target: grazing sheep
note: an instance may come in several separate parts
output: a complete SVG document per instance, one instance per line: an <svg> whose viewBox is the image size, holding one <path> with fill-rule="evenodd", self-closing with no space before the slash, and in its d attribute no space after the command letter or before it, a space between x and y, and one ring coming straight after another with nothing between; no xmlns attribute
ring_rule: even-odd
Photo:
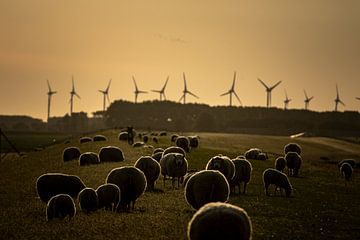
<svg viewBox="0 0 360 240"><path fill-rule="evenodd" d="M135 162L134 166L142 171L145 175L147 182L147 189L151 191L153 191L155 187L155 183L158 178L159 178L160 172L160 165L156 160L149 156L142 156Z"/></svg>
<svg viewBox="0 0 360 240"><path fill-rule="evenodd" d="M103 135L95 135L93 138L94 143L95 142L100 141L107 141L107 138Z"/></svg>
<svg viewBox="0 0 360 240"><path fill-rule="evenodd" d="M100 162L119 162L124 161L124 155L121 149L117 147L113 146L108 146L106 147L102 147L99 152L99 156Z"/></svg>
<svg viewBox="0 0 360 240"><path fill-rule="evenodd" d="M263 183L265 188L265 192L267 196L269 196L268 187L272 184L276 186L277 187L275 189L279 187L282 194L282 189L284 189L286 194L286 198L290 196L292 191L292 187L287 176L283 173L275 169L267 168L263 173Z"/></svg>
<svg viewBox="0 0 360 240"><path fill-rule="evenodd" d="M289 143L285 145L284 149L284 153L285 155L289 152L295 152L299 155L301 155L301 150L302 150L299 144L295 143Z"/></svg>
<svg viewBox="0 0 360 240"><path fill-rule="evenodd" d="M127 141L128 139L128 133L126 132L120 132L118 138L120 141Z"/></svg>
<svg viewBox="0 0 360 240"><path fill-rule="evenodd" d="M80 141L81 145L83 143L89 142L92 142L92 138L88 137L81 137L79 141Z"/></svg>
<svg viewBox="0 0 360 240"><path fill-rule="evenodd" d="M63 161L66 162L74 159L78 159L80 157L81 153L80 154L80 149L76 147L68 147L64 149L63 154Z"/></svg>
<svg viewBox="0 0 360 240"><path fill-rule="evenodd" d="M99 164L100 162L99 157L96 153L90 152L86 152L82 154L81 155L79 158L79 165L82 166L94 164Z"/></svg>
<svg viewBox="0 0 360 240"><path fill-rule="evenodd" d="M146 143L148 142L149 138L147 135L144 135L142 138L143 142Z"/></svg>
<svg viewBox="0 0 360 240"><path fill-rule="evenodd" d="M286 161L284 157L278 157L275 161L275 169L280 170L278 171L283 172L286 166Z"/></svg>
<svg viewBox="0 0 360 240"><path fill-rule="evenodd" d="M198 136L190 136L188 137L189 141L189 146L192 148L197 148L199 144L199 141Z"/></svg>
<svg viewBox="0 0 360 240"><path fill-rule="evenodd" d="M229 181L231 193L235 193L235 187L238 186L239 192L240 193L241 192L240 187L241 182L245 182L244 183L243 193L245 194L247 185L250 180L252 171L252 166L250 162L248 160L239 158L241 159L235 158L237 159L230 160L234 163L235 169L235 176Z"/></svg>
<svg viewBox="0 0 360 240"><path fill-rule="evenodd" d="M169 153L178 153L183 154L186 158L186 153L182 148L174 146L170 146L172 147L169 147L164 150L162 155L164 156Z"/></svg>
<svg viewBox="0 0 360 240"><path fill-rule="evenodd" d="M164 149L163 148L156 148L154 149L152 154L157 154L155 153L162 152L160 153L164 152Z"/></svg>
<svg viewBox="0 0 360 240"><path fill-rule="evenodd" d="M154 143L158 144L159 141L157 137L153 137L152 140Z"/></svg>
<svg viewBox="0 0 360 240"><path fill-rule="evenodd" d="M168 153L161 158L160 163L161 169L161 173L164 177L163 183L165 188L165 182L166 176L168 176L172 178L172 187L174 188L175 179L177 178L178 180L178 188L182 180L187 171L188 166L188 162L185 158L185 156L179 153Z"/></svg>
<svg viewBox="0 0 360 240"><path fill-rule="evenodd" d="M177 146L181 148L187 152L191 151L190 150L189 143L189 139L187 137L183 136L179 136L179 138L178 136L175 142L176 146Z"/></svg>
<svg viewBox="0 0 360 240"><path fill-rule="evenodd" d="M252 226L250 218L245 210L237 206L226 203L215 202L217 203L209 203L200 208L193 216L188 225L187 234L189 240L214 239L232 239L247 240L251 239L252 233Z"/></svg>
<svg viewBox="0 0 360 240"><path fill-rule="evenodd" d="M136 148L139 147L144 147L145 145L145 143L143 142L136 142L132 144L132 147Z"/></svg>
<svg viewBox="0 0 360 240"><path fill-rule="evenodd" d="M77 197L79 192L86 187L85 185L79 177L74 175L70 175L58 173L48 173L42 175L38 177L36 184L36 188L38 195L43 202L48 202L50 198L58 194L69 194L73 199Z"/></svg>
<svg viewBox="0 0 360 240"><path fill-rule="evenodd" d="M129 211L132 204L132 209L134 209L135 203L137 198L143 194L145 190L147 185L146 178L143 172L137 168L132 166L125 166L123 167L115 168L111 170L106 179L106 183L112 183L118 186L121 192L121 196L120 203L118 206L117 211Z"/></svg>
<svg viewBox="0 0 360 240"><path fill-rule="evenodd" d="M352 177L353 168L352 167L349 163L345 162L341 165L340 169L340 173L341 173L345 180L350 181Z"/></svg>
<svg viewBox="0 0 360 240"><path fill-rule="evenodd" d="M161 158L162 158L163 152L158 152L151 155L153 156L150 156L158 162L160 162Z"/></svg>
<svg viewBox="0 0 360 240"><path fill-rule="evenodd" d="M99 186L96 190L96 192L98 196L98 209L105 208L105 210L115 211L117 208L120 201L121 195L120 189L117 185L109 183Z"/></svg>
<svg viewBox="0 0 360 240"><path fill-rule="evenodd" d="M217 170L224 174L224 175L229 183L234 176L235 174L235 166L233 162L226 156L219 155L211 158L208 162L205 169L208 170Z"/></svg>
<svg viewBox="0 0 360 240"><path fill-rule="evenodd" d="M257 160L260 153L262 153L262 150L258 148L252 148L248 150L244 153L246 159L250 159Z"/></svg>
<svg viewBox="0 0 360 240"><path fill-rule="evenodd" d="M171 142L175 142L176 140L179 136L178 134L173 134L171 137Z"/></svg>
<svg viewBox="0 0 360 240"><path fill-rule="evenodd" d="M99 204L97 192L94 189L90 188L83 188L85 189L81 190L78 197L80 208L83 212L88 213L96 211L98 208L98 202Z"/></svg>
<svg viewBox="0 0 360 240"><path fill-rule="evenodd" d="M185 186L185 198L188 204L194 208L194 209L198 209L207 203L212 202L224 202L228 201L230 192L229 184L224 175L220 172L216 170L202 170L192 175L188 180Z"/></svg>
<svg viewBox="0 0 360 240"><path fill-rule="evenodd" d="M263 160L264 161L268 159L268 157L266 153L259 153L257 159L258 160Z"/></svg>
<svg viewBox="0 0 360 240"><path fill-rule="evenodd" d="M161 131L159 134L159 136L167 136L167 132L165 131Z"/></svg>
<svg viewBox="0 0 360 240"><path fill-rule="evenodd" d="M133 131L133 127L129 126L131 127L127 127L128 138L127 139L129 145L132 145L134 142L134 136L136 136L136 134L134 130Z"/></svg>
<svg viewBox="0 0 360 240"><path fill-rule="evenodd" d="M286 164L288 168L288 175L291 176L297 176L299 172L299 170L301 166L302 161L301 157L298 153L294 152L288 152L285 156Z"/></svg>
<svg viewBox="0 0 360 240"><path fill-rule="evenodd" d="M355 169L356 163L354 159L353 159L344 159L338 163L338 164L339 169L341 167L343 163L349 163L353 169L354 167Z"/></svg>
<svg viewBox="0 0 360 240"><path fill-rule="evenodd" d="M58 194L52 197L51 197L47 204L46 213L47 222L55 218L58 218L63 219L67 216L69 216L69 220L70 219L75 216L76 210L75 204L72 198L67 194Z"/></svg>

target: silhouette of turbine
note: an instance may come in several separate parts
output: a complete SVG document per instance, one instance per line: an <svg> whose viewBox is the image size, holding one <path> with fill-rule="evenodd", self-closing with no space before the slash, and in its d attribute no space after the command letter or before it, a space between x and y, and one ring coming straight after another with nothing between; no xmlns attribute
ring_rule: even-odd
<svg viewBox="0 0 360 240"><path fill-rule="evenodd" d="M229 106L232 106L232 95L233 93L239 102L241 106L242 104L242 103L240 99L236 93L235 90L236 73L236 72L235 70L234 75L233 82L231 88L226 92L220 95L220 96L224 96L229 94L229 102L230 100Z"/></svg>
<svg viewBox="0 0 360 240"><path fill-rule="evenodd" d="M189 94L195 97L196 98L200 98L194 94L187 89L187 87L185 73L183 73L184 85L184 87L183 94L179 100L180 103L182 99L183 101L183 103L186 104L186 94Z"/></svg>
<svg viewBox="0 0 360 240"><path fill-rule="evenodd" d="M267 108L271 107L271 94L272 90L278 86L282 81L279 81L274 85L270 87L267 86L262 80L258 78L258 80L265 88L267 95Z"/></svg>
<svg viewBox="0 0 360 240"><path fill-rule="evenodd" d="M73 99L74 95L80 99L80 96L76 93L75 89L73 75L72 78L72 89L70 93L70 116L72 116L73 110Z"/></svg>
<svg viewBox="0 0 360 240"><path fill-rule="evenodd" d="M134 90L135 98L135 103L137 103L137 99L138 95L143 93L147 93L147 91L142 91L138 89L135 78L134 77L133 75L132 77L135 87L135 92Z"/></svg>
<svg viewBox="0 0 360 240"><path fill-rule="evenodd" d="M341 103L344 107L345 105L341 99L340 100L339 94L338 87L336 83L336 99L334 100L335 102L335 112L339 111L338 110L338 104Z"/></svg>
<svg viewBox="0 0 360 240"><path fill-rule="evenodd" d="M47 93L48 97L48 105L47 118L47 122L49 121L50 115L51 103L52 95L56 94L58 92L56 91L52 91L51 87L50 86L49 82L47 79L48 91Z"/></svg>
<svg viewBox="0 0 360 240"><path fill-rule="evenodd" d="M360 100L360 97L356 97L357 100Z"/></svg>
<svg viewBox="0 0 360 240"><path fill-rule="evenodd" d="M104 113L106 109L106 98L110 104L110 102L109 95L108 95L111 82L111 80L110 78L107 88L104 90L98 90L99 92L103 94L103 109Z"/></svg>
<svg viewBox="0 0 360 240"><path fill-rule="evenodd" d="M287 110L288 108L288 106L289 102L293 99L289 99L287 93L285 89L285 95L284 106L284 110Z"/></svg>
<svg viewBox="0 0 360 240"><path fill-rule="evenodd" d="M305 101L304 99L305 105L305 110L308 110L309 105L310 101L315 97L313 96L309 98L307 95L306 91L304 89Z"/></svg>
<svg viewBox="0 0 360 240"><path fill-rule="evenodd" d="M165 89L167 85L169 78L169 76L168 76L164 85L161 90L151 90L152 92L156 92L160 94L160 101L162 101L162 97L164 97L164 100L166 100Z"/></svg>

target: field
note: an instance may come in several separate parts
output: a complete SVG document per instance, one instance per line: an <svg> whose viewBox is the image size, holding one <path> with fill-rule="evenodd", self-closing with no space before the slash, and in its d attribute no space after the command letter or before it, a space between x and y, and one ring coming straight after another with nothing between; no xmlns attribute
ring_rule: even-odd
<svg viewBox="0 0 360 240"><path fill-rule="evenodd" d="M195 212L185 201L182 187L173 190L169 181L164 189L160 179L155 188L165 190L153 193L147 192L137 200L133 213L115 213L99 211L89 215L80 212L71 220L46 222L45 213L46 205L38 199L35 189L35 183L38 176L48 172L59 172L79 175L88 187L96 188L103 183L110 170L118 166L131 165L142 155L150 154L153 150L144 148L136 149L116 140L118 132L110 130L103 133L109 138L108 142L78 144L78 139L72 139L69 144L60 143L50 146L39 152L31 152L25 157L16 157L8 158L0 164L0 235L2 239L175 239L186 239L187 224ZM232 157L243 154L249 147L258 147L269 153L270 160L264 161L252 160L253 172L246 195L231 195L229 203L245 208L253 224L253 239L360 239L360 184L359 170L355 169L353 180L347 186L340 176L336 163L343 158L360 158L360 149L358 144L326 138L301 138L293 140L303 147L303 163L299 178L290 177L290 181L296 190L291 198L276 196L265 197L262 181L262 173L266 168L273 167L275 158L283 153L283 146L291 140L286 137L260 136L254 135L200 133L200 147L188 153L189 168L201 170L212 156L219 153ZM113 145L120 147L124 152L126 160L120 163L111 163L82 167L75 161L63 163L62 152L64 148L71 145L78 146L82 152L89 151L97 152L102 146ZM163 147L171 145L170 137L161 137L158 146Z"/></svg>

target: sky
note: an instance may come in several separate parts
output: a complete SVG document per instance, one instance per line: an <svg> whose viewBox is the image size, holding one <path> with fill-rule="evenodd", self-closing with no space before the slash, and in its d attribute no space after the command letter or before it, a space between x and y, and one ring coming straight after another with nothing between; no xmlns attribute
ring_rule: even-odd
<svg viewBox="0 0 360 240"><path fill-rule="evenodd" d="M0 114L27 115L43 119L47 118L47 78L56 94L52 97L51 116L62 116L70 111L69 102L72 76L74 76L75 88L81 99L74 99L74 111L84 111L90 113L102 109L103 97L98 91L106 88L108 81L112 79L109 95L111 101L121 99L134 101L133 75L140 90L160 89L169 75L169 81L165 93L169 100L178 101L182 95L183 85L182 72L186 74L188 89L201 98L187 97L187 101L215 105L229 105L229 98L219 96L230 89L235 70L237 74L235 89L244 106L266 106L266 91L257 79L261 79L270 86L281 80L283 82L272 92L272 106L282 108L286 90L291 101L289 107L297 109L304 108L304 88L313 98L309 109L317 111L330 111L334 109L335 87L338 83L341 100L347 105L338 107L342 110L360 110L360 101L354 98L360 96L360 0L305 0L301 1L279 0L226 0L222 1L208 0L156 0L150 1L128 0L64 0L60 1L44 0L0 0ZM138 101L158 99L160 94L149 92L138 97Z"/></svg>

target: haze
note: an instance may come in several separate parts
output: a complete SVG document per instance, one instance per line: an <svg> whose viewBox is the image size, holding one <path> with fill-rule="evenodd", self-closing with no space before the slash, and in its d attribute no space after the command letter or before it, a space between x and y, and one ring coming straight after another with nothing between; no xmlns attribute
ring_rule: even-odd
<svg viewBox="0 0 360 240"><path fill-rule="evenodd" d="M1 0L0 5L0 114L31 115L38 118L46 119L47 109L47 78L54 90L59 92L53 96L51 116L62 116L70 111L69 101L71 86L71 76L74 75L76 89L81 98L74 101L74 111L84 111L90 113L102 109L102 95L97 91L105 88L111 77L110 100L123 99L134 101L134 87L130 76L134 75L141 90L160 89L169 75L169 81L166 93L168 100L179 101L183 87L182 72L186 73L189 90L198 95L200 99L188 97L186 101L218 105L228 105L229 99L218 95L229 90L233 76L233 71L237 71L236 91L245 106L266 106L266 97L264 87L257 81L258 77L270 85L283 81L272 93L272 106L283 108L285 87L291 100L289 108L304 108L304 88L310 96L316 96L310 104L310 110L325 111L334 110L335 84L339 85L340 96L347 106L339 106L340 110L360 110L360 102L354 98L360 96L360 0L279 1L204 1L177 0L171 1L160 0L148 1L96 1L92 0L62 1L35 0L31 1ZM151 93L139 95L138 101L158 99L159 94Z"/></svg>

